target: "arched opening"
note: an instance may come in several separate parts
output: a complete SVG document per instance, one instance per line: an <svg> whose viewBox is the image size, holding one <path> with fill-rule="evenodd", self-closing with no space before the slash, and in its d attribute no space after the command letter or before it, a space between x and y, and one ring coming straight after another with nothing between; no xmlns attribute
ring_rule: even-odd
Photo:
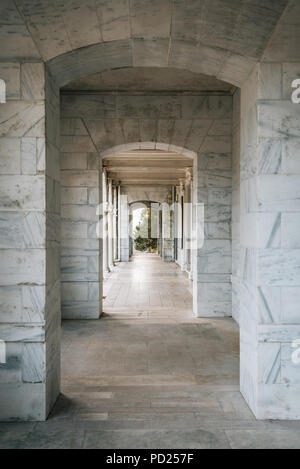
<svg viewBox="0 0 300 469"><path fill-rule="evenodd" d="M191 263L187 264L177 255L177 247L183 243L177 239L185 236L186 240L192 240L192 224L186 225L186 231L183 235L178 226L182 206L178 207L177 192L183 188L188 173L189 177L187 182L190 198L192 194L191 182L195 153L184 148L172 145L172 151L166 151L167 145L157 142L137 142L111 148L100 155L103 166L106 187L115 186L117 191L110 192L109 206L117 206L115 214L116 219L115 224L119 226L120 239L114 239L114 243L119 247L118 257L114 259L107 256L109 249L109 239L113 235L111 230L104 243L103 272L111 271L113 279L116 271L113 266L118 266L117 271L120 267L119 263L133 261L136 268L140 268L143 260L151 268L150 264L146 260L158 258L165 262L178 263L178 272L185 272L186 277L192 278ZM145 311L149 310L151 303L150 298L154 295L144 283L145 294L141 295L142 305L132 299L128 306ZM116 289L119 293L120 298L115 298L117 310L121 299L125 301L122 291L116 287L111 289L111 294L106 295L102 310L106 313L114 311L112 295ZM136 233L136 227L132 225L134 209L145 210L144 227L148 233ZM186 301L191 306L192 283L186 282L189 288L185 291ZM185 248L185 258L191 257L192 247L190 242ZM161 303L156 296L156 308L164 305L168 301L163 297ZM145 253L155 252L155 255L144 255L143 259L136 254L138 250ZM175 272L171 266L167 267L160 263L161 268ZM188 211L192 200L187 199L185 203ZM186 314L192 316L191 307L186 309ZM134 246L137 235L139 244L138 249ZM169 297L169 304L174 305ZM107 191L104 198L109 197ZM112 284L112 280L108 279L108 283ZM133 267L128 265L128 270ZM123 291L127 288L123 285Z"/></svg>
<svg viewBox="0 0 300 469"><path fill-rule="evenodd" d="M115 334L123 321L159 321L184 321L190 318L228 316L231 312L231 252L230 227L232 87L227 85L221 91L217 80L211 80L211 90L187 92L183 87L172 92L165 89L164 93L145 91L135 74L137 93L118 90L101 92L86 89L78 92L74 80L68 89L61 90L61 141L63 160L61 179L65 196L62 208L62 224L72 241L63 238L62 265L62 311L67 333L71 326L70 319L97 319L102 314L103 327ZM159 256L133 257L130 236L130 203L139 200L157 201L161 206ZM130 373L125 366L123 372L135 377L134 362L138 369L137 356L128 358L126 350L122 349L123 358L118 364L120 350L114 350L116 338L112 345L96 375L110 375L109 382L122 373L123 359L131 361ZM167 354L160 363L152 356L151 345L146 339L140 381L143 385L151 378L155 367L159 375L166 373ZM230 363L230 373L238 376L237 360L227 342L226 356ZM213 357L214 368L225 377L229 372ZM76 364L70 372L74 387L79 370ZM236 347L237 337L234 327L229 334ZM97 239L97 226L100 222L99 232L105 231L101 239ZM63 357L63 384L67 361L67 357ZM174 361L170 379L178 369ZM185 363L192 375L197 371ZM203 221L203 207L209 218ZM91 367L82 372L88 378ZM152 364L149 369L145 364L148 359ZM212 372L204 367L203 374ZM162 384L157 377L156 385ZM186 80L195 79L189 75Z"/></svg>
<svg viewBox="0 0 300 469"><path fill-rule="evenodd" d="M129 205L129 227L130 249L130 254L131 258L134 254L141 253L159 253L160 235L160 212L161 210L160 203L149 200L131 202Z"/></svg>
<svg viewBox="0 0 300 469"><path fill-rule="evenodd" d="M95 384L130 387L134 379L138 386L170 384L204 386L208 380L213 387L236 378L237 351L225 359L227 346L236 343L229 326L218 332L216 318L232 315L241 326L241 391L257 419L300 419L299 378L291 356L299 334L300 258L299 238L294 235L299 223L299 105L291 99L291 89L299 74L299 3L295 0L227 2L167 2L155 1L141 2L100 2L58 2L55 12L50 2L3 2L1 9L1 74L7 86L6 99L0 106L1 162L0 166L1 236L0 257L1 337L6 343L7 364L1 364L0 419L45 420L60 393L60 328L61 310L65 319L83 319L85 325L69 321L66 332L63 390L76 396L76 386L82 386L85 396ZM102 308L103 242L107 243L107 268L114 269L110 261L130 254L126 233L124 243L113 243L109 238L99 239L99 223L104 215L106 226L118 239L122 226L115 221L121 170L108 168L109 178L102 180L102 160L109 159L112 147L116 153L132 151L172 152L193 158L192 179L189 167L178 183L173 180L175 163L170 171L162 166L156 176L160 188L169 181L180 210L175 216L180 242L167 238L165 260L175 260L184 271L192 272L194 323L171 326L166 317L158 328L121 323L116 336L108 321L98 321ZM181 236L192 224L195 257L185 254L188 237ZM130 176L147 186L150 170L141 177L140 168ZM218 398L221 407L227 409L234 399L228 394ZM149 392L149 408L163 403ZM181 362L174 353L185 343ZM185 210L185 204L193 197L193 211ZM145 359L145 344L149 345L151 360ZM201 340L206 343L202 356L198 354ZM131 357L135 355L142 357L140 364ZM107 400L117 391L108 390ZM110 348L121 338L119 348ZM103 195L106 204L100 212ZM176 342L178 335L186 340ZM97 355L97 363L89 360Z"/></svg>

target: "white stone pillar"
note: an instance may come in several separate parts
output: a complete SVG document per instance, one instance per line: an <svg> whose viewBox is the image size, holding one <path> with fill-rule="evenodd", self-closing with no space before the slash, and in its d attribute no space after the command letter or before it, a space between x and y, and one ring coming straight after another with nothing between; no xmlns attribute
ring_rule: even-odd
<svg viewBox="0 0 300 469"><path fill-rule="evenodd" d="M185 202L184 209L184 269L188 274L191 270L191 242L192 234L191 230L192 224L191 226L192 212L192 201L191 192L192 178L191 171L187 170L186 174L185 187L184 204Z"/></svg>
<svg viewBox="0 0 300 469"><path fill-rule="evenodd" d="M61 107L61 155L60 159L61 163L60 178L62 187L61 202L61 293L62 319L98 319L102 311L102 283L103 279L102 266L102 234L103 230L102 209L102 174L101 161L97 152L82 153L78 154L76 145L88 145L93 149L93 143L88 141L89 137L76 135L76 127L72 126L73 119L64 117L70 107L62 102ZM78 168L78 160L80 160L80 172Z"/></svg>
<svg viewBox="0 0 300 469"><path fill-rule="evenodd" d="M114 185L113 188L113 261L116 261L118 258L118 238L117 233L118 235L117 216L117 190L118 190L116 185Z"/></svg>
<svg viewBox="0 0 300 469"><path fill-rule="evenodd" d="M130 207L129 210L129 259L133 254L133 228L132 224L133 220L133 215L130 210Z"/></svg>
<svg viewBox="0 0 300 469"><path fill-rule="evenodd" d="M194 162L193 181L194 198L193 215L193 240L194 245L192 253L193 277L193 291L194 313L195 317L219 317L231 315L231 243L230 235L232 174L231 167L231 152L224 153L224 143L216 138L211 152L200 152Z"/></svg>
<svg viewBox="0 0 300 469"><path fill-rule="evenodd" d="M189 279L193 281L193 204L193 198L194 194L193 189L193 178L191 178L190 183L190 209L189 230L189 234L190 238L189 243L190 265L189 274Z"/></svg>
<svg viewBox="0 0 300 469"><path fill-rule="evenodd" d="M173 248L173 237L172 222L174 214L173 213L173 209L172 204L168 203L169 202L165 202L161 204L162 212L162 259L166 262L170 262L174 260L173 253L174 255Z"/></svg>
<svg viewBox="0 0 300 469"><path fill-rule="evenodd" d="M120 183L117 187L117 219L118 237L117 241L118 249L118 260L121 260L121 188Z"/></svg>
<svg viewBox="0 0 300 469"><path fill-rule="evenodd" d="M107 186L107 178L105 170L103 173L103 181L102 185L103 193L103 227L103 273L104 275L110 271L109 267L108 258L108 207Z"/></svg>
<svg viewBox="0 0 300 469"><path fill-rule="evenodd" d="M174 215L174 258L176 263L179 264L179 245L180 241L179 236L179 220L180 216L179 209L179 203L178 186L177 186L173 189L175 189L175 198L174 202L175 206Z"/></svg>
<svg viewBox="0 0 300 469"><path fill-rule="evenodd" d="M113 195L112 180L108 178L108 212L107 214L108 218L107 222L108 232L107 243L108 241L108 264L109 270L112 270L114 265L113 260Z"/></svg>
<svg viewBox="0 0 300 469"><path fill-rule="evenodd" d="M158 232L159 237L158 238L158 253L161 258L162 256L162 215L161 204L159 204L158 222L159 227Z"/></svg>
<svg viewBox="0 0 300 469"><path fill-rule="evenodd" d="M178 210L178 229L177 233L178 237L178 243L177 241L178 249L177 248L178 255L178 263L182 271L186 270L185 269L185 215L186 217L184 204L185 198L185 180L180 178L180 183L177 189L177 194L178 202L177 206Z"/></svg>
<svg viewBox="0 0 300 469"><path fill-rule="evenodd" d="M300 104L291 102L292 82L300 74L300 63L284 64L271 62L259 65L241 91L241 124L240 243L239 263L241 267L239 293L240 300L241 356L241 391L255 415L259 419L300 419L300 371L298 359L299 355L300 319L299 309L300 293L300 244L299 240L300 224Z"/></svg>
<svg viewBox="0 0 300 469"><path fill-rule="evenodd" d="M129 262L129 210L128 199L127 195L121 194L120 199L120 260L123 262Z"/></svg>
<svg viewBox="0 0 300 469"><path fill-rule="evenodd" d="M59 91L54 82L41 63L5 64L6 76L12 76L7 85L6 103L0 103L0 213L1 223L0 246L0 340L4 342L6 351L0 374L0 420L45 420L59 393L60 387L60 200L59 165Z"/></svg>

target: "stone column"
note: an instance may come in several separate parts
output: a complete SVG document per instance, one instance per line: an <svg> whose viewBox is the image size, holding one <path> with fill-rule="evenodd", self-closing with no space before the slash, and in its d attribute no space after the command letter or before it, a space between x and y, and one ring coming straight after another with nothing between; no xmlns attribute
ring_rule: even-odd
<svg viewBox="0 0 300 469"><path fill-rule="evenodd" d="M120 199L120 260L123 262L129 262L129 210L128 199L127 195L121 194Z"/></svg>
<svg viewBox="0 0 300 469"><path fill-rule="evenodd" d="M0 64L0 76L5 76L7 83L7 103L0 105L0 208L1 212L0 245L0 340L4 341L6 350L6 363L0 364L0 420L45 420L59 393L60 385L60 275L59 271L60 221L59 142L59 91L54 82L41 63Z"/></svg>
<svg viewBox="0 0 300 469"><path fill-rule="evenodd" d="M133 245L134 247L133 240L133 225L132 227L133 219L133 215L134 214L130 213L130 209L129 212L129 259L133 254Z"/></svg>
<svg viewBox="0 0 300 469"><path fill-rule="evenodd" d="M231 159L231 147L220 139L216 138L211 145L204 145L194 162L193 181L194 198L193 215L193 241L194 245L192 253L193 277L193 291L194 313L195 317L219 317L231 315L231 237L230 231L231 217L231 190L232 182Z"/></svg>
<svg viewBox="0 0 300 469"><path fill-rule="evenodd" d="M109 270L112 270L114 265L113 260L113 195L112 180L108 178L108 212L107 214L108 218L107 223L108 231L108 235L107 239L108 243L108 262Z"/></svg>
<svg viewBox="0 0 300 469"><path fill-rule="evenodd" d="M78 119L68 116L69 109L62 101L61 118L61 155L60 159L61 167L60 175L61 179L61 223L62 227L61 252L61 273L62 319L98 319L102 310L102 220L100 228L99 220L102 215L102 173L100 169L100 158L82 122Z"/></svg>
<svg viewBox="0 0 300 469"><path fill-rule="evenodd" d="M120 184L118 184L117 189L117 221L118 237L117 241L118 249L118 260L121 260L121 188Z"/></svg>
<svg viewBox="0 0 300 469"><path fill-rule="evenodd" d="M117 221L117 187L115 184L113 187L113 261L116 261L118 258L118 238L117 234L118 230Z"/></svg>
<svg viewBox="0 0 300 469"><path fill-rule="evenodd" d="M178 186L175 186L174 203L174 255L175 261L178 265L179 263L179 245L180 241L179 226L180 213L179 206L179 197L178 193L179 189Z"/></svg>
<svg viewBox="0 0 300 469"><path fill-rule="evenodd" d="M187 169L186 174L184 203L185 201L184 210L184 270L189 273L191 270L191 242L192 234L191 229L192 207L191 189L192 179L191 171Z"/></svg>
<svg viewBox="0 0 300 469"><path fill-rule="evenodd" d="M242 269L239 294L240 300L241 354L241 391L258 419L300 419L300 371L297 350L299 346L300 328L299 304L300 298L300 167L299 163L300 141L300 105L292 102L292 82L300 74L300 63L284 64L272 62L259 65L242 89L241 98L241 167L240 228L240 265Z"/></svg>
<svg viewBox="0 0 300 469"><path fill-rule="evenodd" d="M184 270L185 258L185 252L184 248L185 242L185 228L184 230L185 225L184 221L185 215L184 205L185 191L185 181L182 179L180 179L180 183L177 187L177 201L178 199L177 206L177 251L178 257L177 261L182 271Z"/></svg>
<svg viewBox="0 0 300 469"><path fill-rule="evenodd" d="M191 178L190 183L190 209L189 230L189 234L190 238L189 242L190 248L189 246L190 262L189 279L193 281L193 193L194 195L193 188L193 178Z"/></svg>
<svg viewBox="0 0 300 469"><path fill-rule="evenodd" d="M103 215L102 213L103 219L103 273L104 275L108 273L110 271L109 266L109 260L108 255L109 257L108 248L108 207L107 186L107 179L105 171L103 173L103 192L102 190L103 198L103 210L102 208Z"/></svg>
<svg viewBox="0 0 300 469"><path fill-rule="evenodd" d="M173 208L171 204L167 202L161 203L162 211L162 259L166 262L170 262L174 260L173 253L173 245L174 247L173 240L172 224L173 218Z"/></svg>
<svg viewBox="0 0 300 469"><path fill-rule="evenodd" d="M160 229L159 225L160 209L160 204L158 203L153 203L153 202L149 204L150 214L150 231L149 236L157 240L157 251L159 255L159 245Z"/></svg>
<svg viewBox="0 0 300 469"><path fill-rule="evenodd" d="M162 214L161 205L159 204L158 222L159 226L159 230L158 247L158 253L161 258L162 256Z"/></svg>

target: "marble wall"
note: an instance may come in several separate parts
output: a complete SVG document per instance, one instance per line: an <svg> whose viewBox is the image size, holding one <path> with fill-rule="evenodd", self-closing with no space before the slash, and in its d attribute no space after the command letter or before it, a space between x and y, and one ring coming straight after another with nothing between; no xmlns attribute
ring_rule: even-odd
<svg viewBox="0 0 300 469"><path fill-rule="evenodd" d="M0 339L5 341L7 352L6 363L0 365L0 419L44 420L59 394L60 371L60 292L59 269L60 219L59 144L59 99L58 90L52 78L41 63L1 63L0 75L5 77L7 85L7 104L0 104L0 213Z"/></svg>
<svg viewBox="0 0 300 469"><path fill-rule="evenodd" d="M94 152L96 147L97 151L110 154L110 148L120 145L122 152L126 150L124 145L128 145L128 150L131 150L130 143L143 142L143 148L177 151L183 148L190 150L191 157L200 150L207 153L214 151L214 142L217 141L221 147L227 151L231 141L232 96L228 95L221 96L147 95L117 95L77 94L62 94L62 119L78 119L88 132L89 136L77 135L69 138L69 149L77 152L84 151ZM160 144L156 148L156 143Z"/></svg>
<svg viewBox="0 0 300 469"><path fill-rule="evenodd" d="M102 311L102 240L98 235L100 214L97 206L102 200L102 176L100 172L100 157L90 136L81 118L65 118L62 110L61 129L61 206L62 228L61 251L61 281L62 315L63 319L86 319L99 318Z"/></svg>
<svg viewBox="0 0 300 469"><path fill-rule="evenodd" d="M193 217L195 246L192 259L193 277L193 292L194 314L199 317L214 317L231 316L232 312L231 297L231 279L232 265L231 230L232 181L232 97L226 111L227 120L225 127L223 119L224 108L215 109L215 124L210 130L210 137L204 140L198 152L197 157L194 162L193 180L194 202L194 212Z"/></svg>
<svg viewBox="0 0 300 469"><path fill-rule="evenodd" d="M291 358L297 346L293 341L299 338L300 315L297 305L297 298L300 290L299 199L298 195L300 184L299 157L300 153L300 111L299 104L293 104L291 100L291 81L300 74L300 63L287 63L266 62L258 66L242 90L241 108L242 122L241 140L240 203L241 208L240 229L240 258L241 278L239 294L240 301L241 351L241 390L257 418L285 419L300 418L299 387L300 366Z"/></svg>

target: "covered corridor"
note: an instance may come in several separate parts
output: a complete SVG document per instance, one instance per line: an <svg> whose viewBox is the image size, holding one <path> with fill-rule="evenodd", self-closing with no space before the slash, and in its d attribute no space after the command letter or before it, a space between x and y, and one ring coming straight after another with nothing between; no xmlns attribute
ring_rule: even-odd
<svg viewBox="0 0 300 469"><path fill-rule="evenodd" d="M231 318L203 319L191 317L191 295L188 290L190 282L175 264L165 263L155 254L133 256L132 262L119 264L105 281L104 317L100 320L64 321L62 339L62 392L47 422L8 423L0 425L0 448L107 448L114 449L147 448L274 448L299 448L300 422L286 422L256 421L239 391L239 363L238 326Z"/></svg>
<svg viewBox="0 0 300 469"><path fill-rule="evenodd" d="M4 447L194 447L266 447L299 446L300 396L300 111L300 0L91 0L0 0L0 444ZM134 227L144 227L151 245L134 244L132 221L143 202L147 220ZM136 255L133 248L150 251L157 254ZM152 219L156 227L152 236Z"/></svg>

